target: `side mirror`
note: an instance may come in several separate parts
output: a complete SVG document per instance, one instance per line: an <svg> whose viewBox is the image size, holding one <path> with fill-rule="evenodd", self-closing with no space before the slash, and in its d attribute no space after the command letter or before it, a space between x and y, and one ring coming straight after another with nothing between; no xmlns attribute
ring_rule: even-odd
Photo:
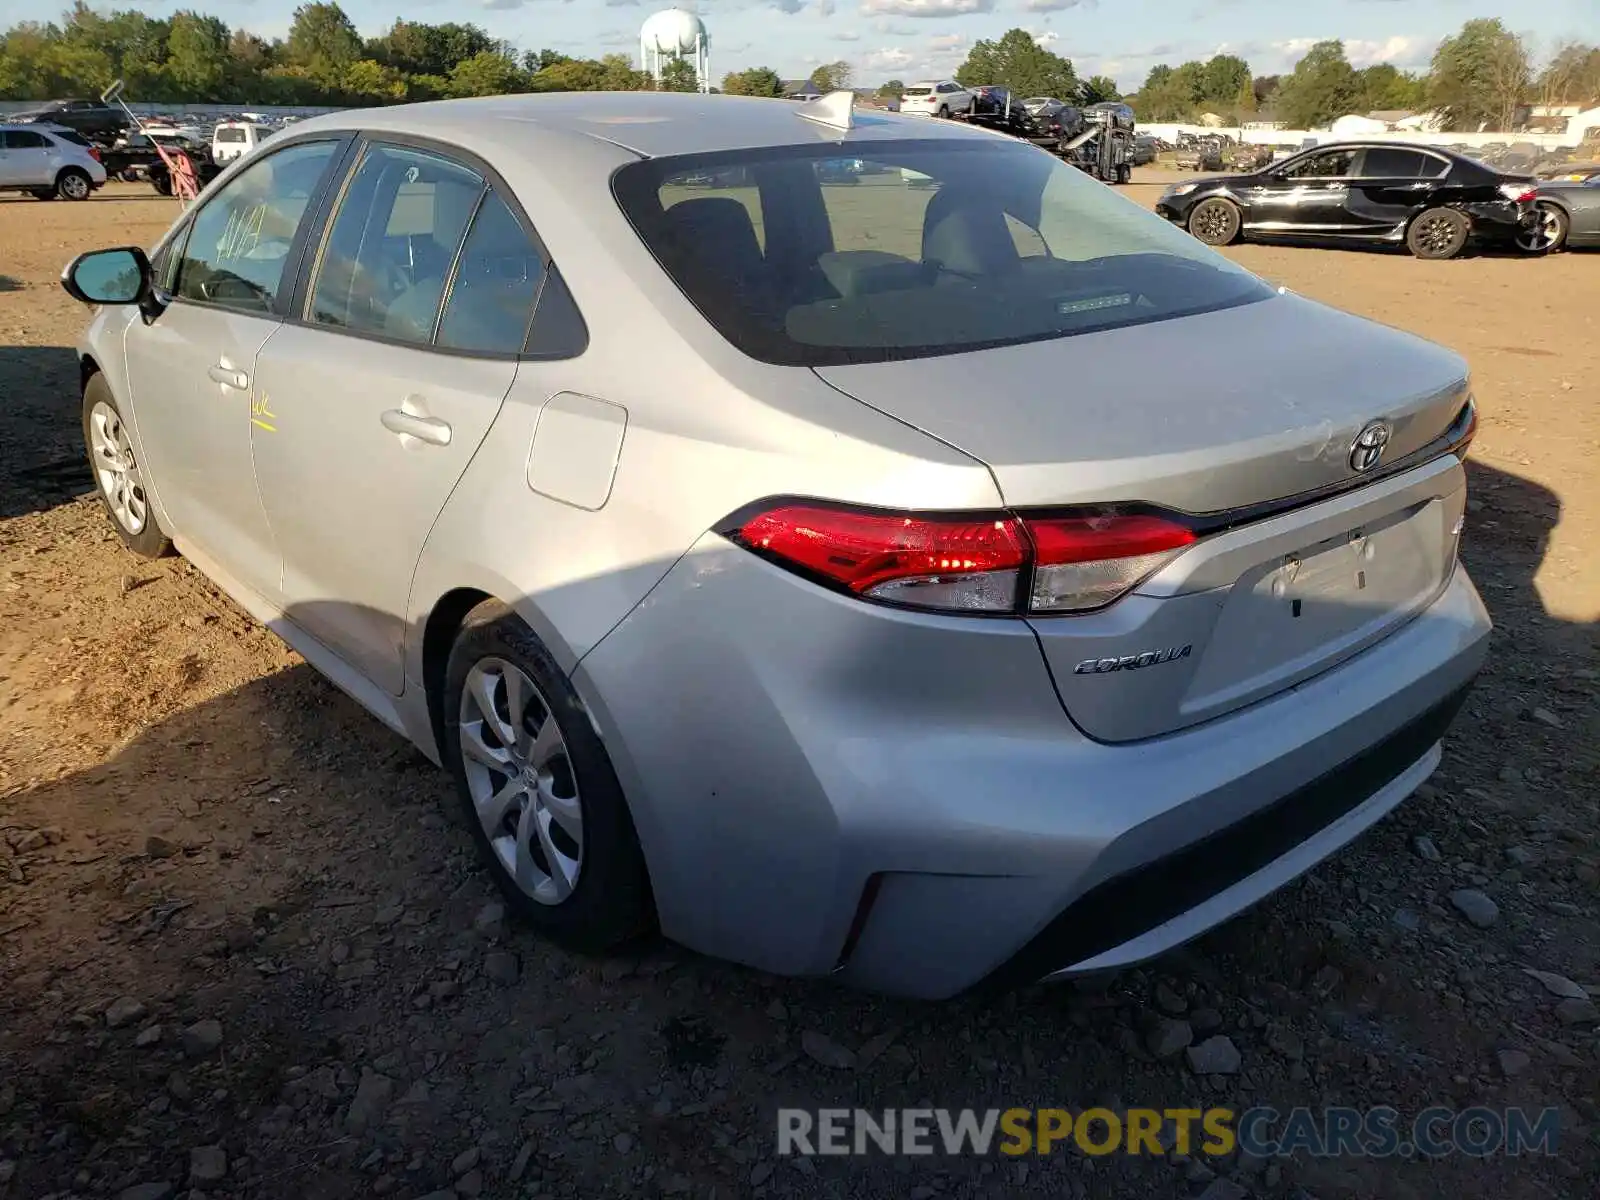
<svg viewBox="0 0 1600 1200"><path fill-rule="evenodd" d="M113 305L142 304L150 295L152 283L151 265L144 251L134 246L88 252L80 255L69 264L62 274L61 281L64 290L76 300L90 305Z"/></svg>

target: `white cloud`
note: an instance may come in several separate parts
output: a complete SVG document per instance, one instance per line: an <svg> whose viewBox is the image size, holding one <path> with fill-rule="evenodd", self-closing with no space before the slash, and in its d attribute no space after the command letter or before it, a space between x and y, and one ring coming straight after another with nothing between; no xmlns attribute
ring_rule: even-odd
<svg viewBox="0 0 1600 1200"><path fill-rule="evenodd" d="M1350 39L1345 42L1347 56L1354 67L1360 68L1382 63L1389 63L1399 67L1413 67L1425 65L1430 61L1439 40L1405 36L1393 36L1379 41Z"/></svg>
<svg viewBox="0 0 1600 1200"><path fill-rule="evenodd" d="M993 12L996 0L863 0L861 11L867 14L883 14L916 18L943 18L971 14Z"/></svg>
<svg viewBox="0 0 1600 1200"><path fill-rule="evenodd" d="M944 34L932 36L927 44L935 51L950 51L960 46L965 40L961 34Z"/></svg>
<svg viewBox="0 0 1600 1200"><path fill-rule="evenodd" d="M1059 40L1059 34L1050 30L1037 31L1029 33L1036 45L1046 48Z"/></svg>
<svg viewBox="0 0 1600 1200"><path fill-rule="evenodd" d="M1060 11L1081 6L1088 7L1095 7L1095 0L1024 0L1023 8L1029 11L1040 12Z"/></svg>
<svg viewBox="0 0 1600 1200"><path fill-rule="evenodd" d="M916 61L916 56L909 51L898 47L886 47L868 53L861 61L864 70L900 70Z"/></svg>
<svg viewBox="0 0 1600 1200"><path fill-rule="evenodd" d="M892 37L909 37L915 35L915 31L911 28L899 25L887 20L879 19L872 24L876 33Z"/></svg>
<svg viewBox="0 0 1600 1200"><path fill-rule="evenodd" d="M860 33L853 31L846 30L833 33L830 36L831 40L845 42L852 42L860 40Z"/></svg>
<svg viewBox="0 0 1600 1200"><path fill-rule="evenodd" d="M816 9L817 13L822 16L831 16L835 10L835 0L817 0Z"/></svg>

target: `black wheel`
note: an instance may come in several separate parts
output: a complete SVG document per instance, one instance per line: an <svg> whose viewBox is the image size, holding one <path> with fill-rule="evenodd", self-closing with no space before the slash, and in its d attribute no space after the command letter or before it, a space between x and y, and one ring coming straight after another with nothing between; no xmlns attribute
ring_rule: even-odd
<svg viewBox="0 0 1600 1200"><path fill-rule="evenodd" d="M941 118L948 118L950 115L950 111L947 105L941 105L936 115Z"/></svg>
<svg viewBox="0 0 1600 1200"><path fill-rule="evenodd" d="M153 172L150 177L150 181L153 188L159 195L168 196L173 195L172 184L169 174L164 171L158 174Z"/></svg>
<svg viewBox="0 0 1600 1200"><path fill-rule="evenodd" d="M1422 259L1442 260L1457 257L1466 246L1470 233L1470 223L1467 217L1458 211L1446 208L1427 209L1414 220L1406 234L1406 245L1413 255Z"/></svg>
<svg viewBox="0 0 1600 1200"><path fill-rule="evenodd" d="M1518 248L1529 254L1545 254L1557 252L1564 246L1569 232L1570 223L1567 213L1557 205L1546 202L1538 203L1536 221L1532 226L1518 234L1516 241Z"/></svg>
<svg viewBox="0 0 1600 1200"><path fill-rule="evenodd" d="M1213 246L1225 246L1237 239L1241 226L1241 215L1239 209L1230 201L1217 196L1202 201L1192 210L1188 219L1188 228L1192 235L1205 244Z"/></svg>
<svg viewBox="0 0 1600 1200"><path fill-rule="evenodd" d="M570 682L532 631L505 604L489 600L468 613L452 649L442 698L444 757L456 783L474 839L506 899L521 917L562 945L586 953L602 953L650 929L654 915L645 863L629 811L605 749Z"/></svg>
<svg viewBox="0 0 1600 1200"><path fill-rule="evenodd" d="M1118 165L1117 172L1117 183L1122 184L1127 184L1131 182L1132 166L1126 163Z"/></svg>
<svg viewBox="0 0 1600 1200"><path fill-rule="evenodd" d="M88 198L93 189L92 181L87 173L75 168L66 168L59 173L56 181L55 190L58 197L64 200L80 201Z"/></svg>
<svg viewBox="0 0 1600 1200"><path fill-rule="evenodd" d="M171 552L172 544L159 527L147 494L141 467L136 458L116 400L103 374L95 373L85 388L82 406L82 425L89 464L100 498L121 540L132 552L146 558L158 558Z"/></svg>

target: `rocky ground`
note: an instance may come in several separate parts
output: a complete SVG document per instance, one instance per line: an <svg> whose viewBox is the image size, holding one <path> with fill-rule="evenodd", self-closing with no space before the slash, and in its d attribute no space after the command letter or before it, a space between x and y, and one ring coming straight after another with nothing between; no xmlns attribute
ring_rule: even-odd
<svg viewBox="0 0 1600 1200"><path fill-rule="evenodd" d="M474 858L444 777L320 678L178 558L150 564L125 555L84 490L71 344L84 316L52 282L70 254L93 245L146 242L176 213L174 204L120 187L80 205L0 200L0 1197L146 1200L649 1196L910 1197L1494 1197L1591 1196L1600 1173L1600 803L1596 537L1600 511L1600 256L1424 264L1392 255L1246 247L1230 253L1275 281L1449 343L1473 359L1483 410L1465 555L1499 625L1492 662L1447 742L1444 767L1418 795L1353 847L1247 916L1167 960L1090 986L1035 988L998 1000L911 1005L763 976L656 943L605 963L572 958L508 924ZM1559 1107L1564 1131L1558 1156L1519 1159L1210 1161L1184 1157L842 1160L774 1155L777 1106L1110 1106L1392 1105L1409 1116L1431 1105Z"/></svg>

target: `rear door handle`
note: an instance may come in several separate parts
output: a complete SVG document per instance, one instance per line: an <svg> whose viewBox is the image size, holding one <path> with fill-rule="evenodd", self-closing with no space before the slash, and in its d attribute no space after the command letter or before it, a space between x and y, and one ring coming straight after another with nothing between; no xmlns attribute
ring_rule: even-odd
<svg viewBox="0 0 1600 1200"><path fill-rule="evenodd" d="M383 411L380 418L384 427L393 433L410 436L432 445L445 446L450 443L452 435L451 425L437 418L415 415L399 409L392 409Z"/></svg>
<svg viewBox="0 0 1600 1200"><path fill-rule="evenodd" d="M247 373L221 364L217 364L208 368L208 375L211 380L231 389L242 391L247 391L251 383Z"/></svg>

